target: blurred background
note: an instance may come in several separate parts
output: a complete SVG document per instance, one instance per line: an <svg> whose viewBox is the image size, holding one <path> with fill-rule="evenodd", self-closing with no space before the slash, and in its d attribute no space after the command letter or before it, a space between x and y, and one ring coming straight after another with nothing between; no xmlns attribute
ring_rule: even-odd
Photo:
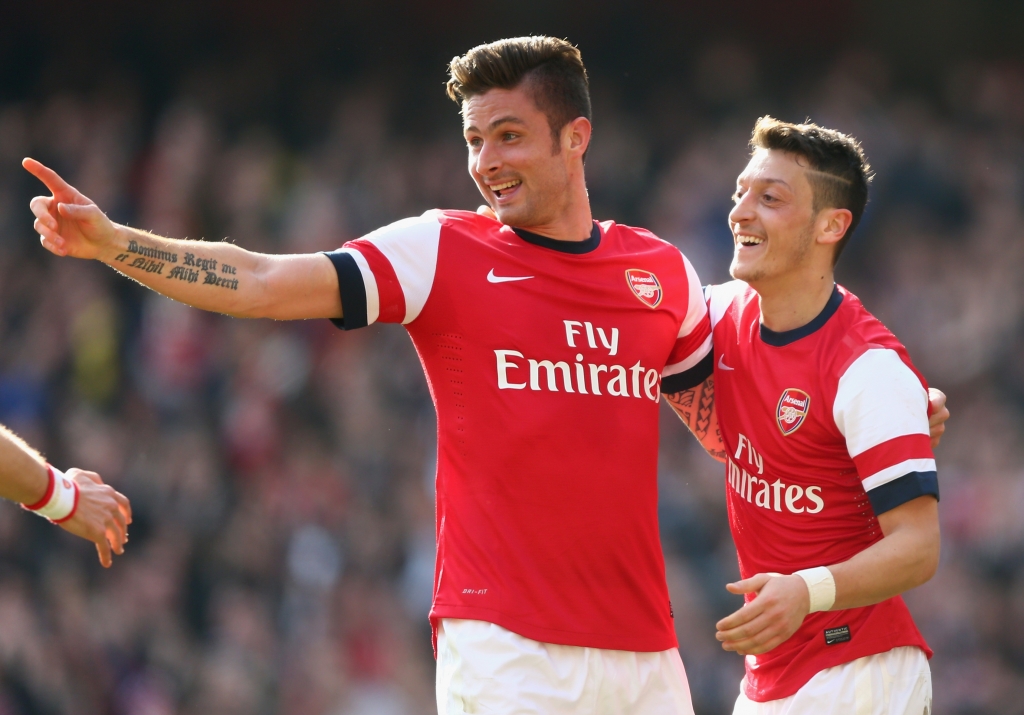
<svg viewBox="0 0 1024 715"><path fill-rule="evenodd" d="M620 2L482 4L459 0L359 3L180 0L169 4L107 0L21 3L0 1L0 418L60 466L94 469L132 499L135 516L128 553L105 572L90 546L7 503L0 504L0 715L266 715L416 715L434 712L429 623L433 556L434 414L415 353L400 326L383 326L343 335L325 321L284 324L207 315L150 294L103 266L56 258L39 248L26 203L42 189L18 164L28 154L52 164L117 220L171 236L221 240L272 253L331 249L378 226L435 207L474 209L480 201L467 174L457 108L443 95L446 61L477 43L524 33L559 34L579 44L591 75L596 127L587 172L596 217L647 226L685 250L706 283L726 280L731 243L725 219L753 121L765 113L796 122L806 117L860 137L877 174L868 213L839 266L838 277L905 342L928 380L949 393L953 419L939 452L944 555L938 576L906 598L934 650L935 714L1024 713L1024 26L1024 4L989 0L676 3ZM662 427L661 524L679 636L698 715L731 712L743 665L714 641L714 621L739 605L722 587L737 571L725 516L722 474L666 409Z"/></svg>

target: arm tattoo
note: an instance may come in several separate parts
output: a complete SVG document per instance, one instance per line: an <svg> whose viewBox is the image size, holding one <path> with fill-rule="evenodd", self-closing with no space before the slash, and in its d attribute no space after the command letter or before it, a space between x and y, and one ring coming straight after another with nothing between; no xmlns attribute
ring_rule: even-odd
<svg viewBox="0 0 1024 715"><path fill-rule="evenodd" d="M722 448L723 443L717 417L714 411L714 378L710 377L702 384L686 390L665 395L667 400L683 421L710 454L717 459L724 460L726 455Z"/></svg>
<svg viewBox="0 0 1024 715"><path fill-rule="evenodd" d="M141 270L147 273L153 273L190 284L197 283L202 278L203 284L237 291L239 283L234 266L222 263L218 266L218 259L202 258L191 252L184 252L181 265L174 265L165 275L164 270L166 263L178 264L179 258L178 253L141 244L135 240L130 240L127 251L118 255L114 260L122 264L131 259L127 266ZM138 256L132 259L132 254Z"/></svg>

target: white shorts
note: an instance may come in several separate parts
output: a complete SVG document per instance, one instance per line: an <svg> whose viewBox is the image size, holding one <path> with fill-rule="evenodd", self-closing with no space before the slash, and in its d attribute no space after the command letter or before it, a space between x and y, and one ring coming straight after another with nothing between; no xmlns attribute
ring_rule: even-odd
<svg viewBox="0 0 1024 715"><path fill-rule="evenodd" d="M760 703L749 700L743 693L743 684L732 715L930 715L932 695L931 677L927 659L923 651L916 647L899 647L886 652L865 657L821 671L813 677L795 694L786 698Z"/></svg>
<svg viewBox="0 0 1024 715"><path fill-rule="evenodd" d="M489 622L443 618L438 627L436 691L439 715L485 714L490 715L693 715L687 678L677 648L659 652L634 652L549 644L528 639Z"/></svg>

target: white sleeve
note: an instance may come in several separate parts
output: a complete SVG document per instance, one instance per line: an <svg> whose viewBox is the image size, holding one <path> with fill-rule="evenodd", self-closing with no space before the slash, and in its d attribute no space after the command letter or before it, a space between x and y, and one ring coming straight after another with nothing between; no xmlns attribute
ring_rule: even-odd
<svg viewBox="0 0 1024 715"><path fill-rule="evenodd" d="M442 215L440 211L430 211L419 217L404 219L374 231L361 238L346 244L343 248L327 253L338 273L344 318L340 323L346 330L380 321L407 324L418 318L430 294L435 279Z"/></svg>
<svg viewBox="0 0 1024 715"><path fill-rule="evenodd" d="M869 492L911 473L935 473L936 467L930 444L928 417L928 395L921 381L892 349L874 348L868 350L854 361L840 378L833 409L835 424L845 438L849 454L856 464L865 490Z"/></svg>

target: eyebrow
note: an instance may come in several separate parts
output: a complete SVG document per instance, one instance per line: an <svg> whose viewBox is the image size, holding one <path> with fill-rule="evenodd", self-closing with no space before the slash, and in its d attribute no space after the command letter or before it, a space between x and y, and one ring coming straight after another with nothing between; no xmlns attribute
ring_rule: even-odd
<svg viewBox="0 0 1024 715"><path fill-rule="evenodd" d="M509 115L494 120L489 124L488 129L491 130L505 123L513 123L521 125L525 125L525 122L519 118L513 115ZM471 125L464 128L464 132L473 131L479 131L475 125Z"/></svg>
<svg viewBox="0 0 1024 715"><path fill-rule="evenodd" d="M785 187L791 191L793 190L791 186L785 181L781 179L769 178L764 178L754 180L758 183L779 184ZM741 182L737 181L738 185Z"/></svg>

